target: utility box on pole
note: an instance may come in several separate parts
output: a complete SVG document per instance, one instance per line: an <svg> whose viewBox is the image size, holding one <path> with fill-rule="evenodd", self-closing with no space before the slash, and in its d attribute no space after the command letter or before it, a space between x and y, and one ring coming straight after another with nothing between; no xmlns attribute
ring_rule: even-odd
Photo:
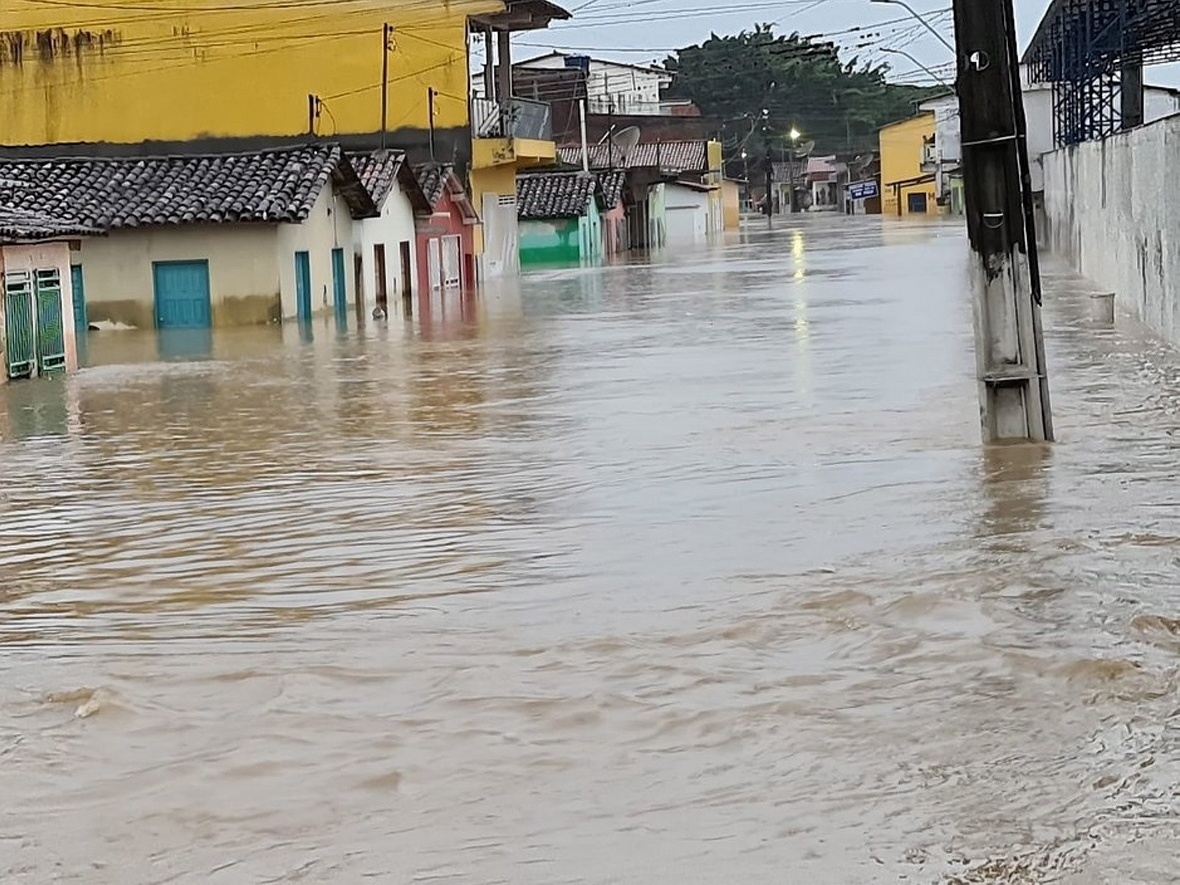
<svg viewBox="0 0 1180 885"><path fill-rule="evenodd" d="M965 210L971 250L976 359L983 439L986 443L1013 440L1048 441L1053 436L1040 310L1041 293L1021 86L1016 48L1012 0L954 0Z"/></svg>

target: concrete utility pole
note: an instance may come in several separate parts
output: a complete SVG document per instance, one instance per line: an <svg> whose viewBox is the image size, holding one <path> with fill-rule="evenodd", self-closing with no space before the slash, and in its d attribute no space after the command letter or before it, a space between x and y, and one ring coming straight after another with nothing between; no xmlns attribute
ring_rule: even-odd
<svg viewBox="0 0 1180 885"><path fill-rule="evenodd" d="M768 222L768 228L773 228L773 203L772 199L773 179L773 157L769 131L769 111L765 108L762 113L762 135L764 140L765 154L764 158L766 215Z"/></svg>
<svg viewBox="0 0 1180 885"><path fill-rule="evenodd" d="M1049 393L1041 324L1041 290L1025 133L1026 129L1015 37L1012 0L954 0L965 204L972 259L976 360L984 442L1011 440L1047 441L1053 438Z"/></svg>

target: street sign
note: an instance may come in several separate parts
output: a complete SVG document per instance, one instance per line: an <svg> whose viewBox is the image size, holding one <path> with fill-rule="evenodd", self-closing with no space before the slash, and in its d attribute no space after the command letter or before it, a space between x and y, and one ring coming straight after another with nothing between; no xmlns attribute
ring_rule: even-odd
<svg viewBox="0 0 1180 885"><path fill-rule="evenodd" d="M849 199L856 200L860 200L878 197L878 186L876 180L865 180L851 183L847 186Z"/></svg>

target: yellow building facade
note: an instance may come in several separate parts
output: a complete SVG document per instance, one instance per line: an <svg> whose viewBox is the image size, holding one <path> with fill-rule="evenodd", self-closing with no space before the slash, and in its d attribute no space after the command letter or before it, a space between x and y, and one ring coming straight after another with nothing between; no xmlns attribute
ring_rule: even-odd
<svg viewBox="0 0 1180 885"><path fill-rule="evenodd" d="M933 111L887 125L879 130L882 214L897 216L935 214L939 212L935 174L923 172L924 146L933 141L935 130L935 117Z"/></svg>
<svg viewBox="0 0 1180 885"><path fill-rule="evenodd" d="M381 130L381 93L385 24L393 26L386 57L388 90L386 125L392 145L423 141L432 117L437 136L466 129L469 121L468 17L504 10L504 0L292 0L282 3L266 0L172 0L165 9L149 0L96 0L78 5L22 0L3 0L0 11L0 145L15 146L79 143L135 144L145 142L179 143L300 136L310 133L324 137L374 135Z"/></svg>

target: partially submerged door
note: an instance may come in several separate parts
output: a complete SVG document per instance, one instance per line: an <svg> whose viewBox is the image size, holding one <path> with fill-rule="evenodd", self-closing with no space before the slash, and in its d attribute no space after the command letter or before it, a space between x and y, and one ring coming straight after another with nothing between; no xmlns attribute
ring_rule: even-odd
<svg viewBox="0 0 1180 885"><path fill-rule="evenodd" d="M37 321L37 358L39 370L42 374L65 369L67 361L65 344L61 272L56 268L35 270L34 275Z"/></svg>
<svg viewBox="0 0 1180 885"><path fill-rule="evenodd" d="M443 284L442 273L442 254L440 238L430 238L427 243L428 275L428 279L431 290L441 289Z"/></svg>
<svg viewBox="0 0 1180 885"><path fill-rule="evenodd" d="M458 235L443 237L442 244L442 260L443 278L442 283L445 288L458 288L461 284L462 264L461 239Z"/></svg>
<svg viewBox="0 0 1180 885"><path fill-rule="evenodd" d="M4 274L4 301L6 350L5 359L8 378L28 378L34 374L36 363L36 353L32 273L28 271L14 271Z"/></svg>
<svg viewBox="0 0 1180 885"><path fill-rule="evenodd" d="M211 328L211 307L208 262L203 260L187 261L154 262L153 269L156 320L158 328Z"/></svg>
<svg viewBox="0 0 1180 885"><path fill-rule="evenodd" d="M310 257L307 251L297 251L295 255L296 287L297 315L301 322L310 321L312 314Z"/></svg>
<svg viewBox="0 0 1180 885"><path fill-rule="evenodd" d="M81 338L88 330L88 312L86 307L83 269L81 265L71 265L72 295L76 337Z"/></svg>
<svg viewBox="0 0 1180 885"><path fill-rule="evenodd" d="M334 305L337 319L343 321L347 315L347 289L345 271L345 254L342 248L332 249L332 264Z"/></svg>

